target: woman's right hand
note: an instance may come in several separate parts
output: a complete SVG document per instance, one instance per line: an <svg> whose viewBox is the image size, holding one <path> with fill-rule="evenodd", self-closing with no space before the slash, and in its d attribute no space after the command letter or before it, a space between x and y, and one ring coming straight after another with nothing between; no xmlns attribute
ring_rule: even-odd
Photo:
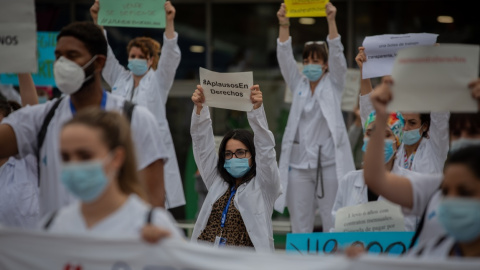
<svg viewBox="0 0 480 270"><path fill-rule="evenodd" d="M363 47L359 47L358 49L359 51L356 57L355 56L355 60L360 69L362 69L363 65L363 63L367 61L366 55L364 51L366 49Z"/></svg>
<svg viewBox="0 0 480 270"><path fill-rule="evenodd" d="M286 17L286 7L284 3L282 3L279 10L278 9L277 16L280 25L288 25L289 23L289 19L290 18Z"/></svg>
<svg viewBox="0 0 480 270"><path fill-rule="evenodd" d="M98 24L98 13L100 8L99 4L99 0L95 0L94 4L92 5L90 9L90 13L94 23L97 24Z"/></svg>
<svg viewBox="0 0 480 270"><path fill-rule="evenodd" d="M203 107L203 103L205 102L205 97L203 93L203 88L200 86L202 85L197 85L197 87L194 92L192 96L192 100L193 102L197 107L197 114L199 114Z"/></svg>

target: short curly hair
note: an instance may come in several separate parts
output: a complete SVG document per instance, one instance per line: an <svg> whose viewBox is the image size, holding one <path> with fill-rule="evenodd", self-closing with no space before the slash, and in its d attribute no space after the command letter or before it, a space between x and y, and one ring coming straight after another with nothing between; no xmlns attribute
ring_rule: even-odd
<svg viewBox="0 0 480 270"><path fill-rule="evenodd" d="M143 54L151 58L152 58L152 69L156 70L157 68L161 46L159 42L151 38L147 37L138 37L133 39L128 43L127 48L127 54L129 54L132 47L139 47Z"/></svg>

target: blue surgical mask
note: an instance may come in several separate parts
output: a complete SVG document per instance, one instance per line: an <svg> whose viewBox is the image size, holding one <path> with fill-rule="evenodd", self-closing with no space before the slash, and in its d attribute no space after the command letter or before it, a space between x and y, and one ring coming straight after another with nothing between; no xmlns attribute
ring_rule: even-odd
<svg viewBox="0 0 480 270"><path fill-rule="evenodd" d="M99 198L106 188L109 181L108 180L103 169L103 162L96 160L97 161L79 162L69 163L63 164L61 174L61 180L69 192L84 202L92 202Z"/></svg>
<svg viewBox="0 0 480 270"><path fill-rule="evenodd" d="M450 150L451 153L455 152L463 148L465 148L471 146L480 145L480 139L464 138L460 138L460 139L452 141L451 143Z"/></svg>
<svg viewBox="0 0 480 270"><path fill-rule="evenodd" d="M230 175L234 177L235 178L240 178L244 176L250 169L249 162L248 162L250 158L231 158L233 159L225 160L224 167Z"/></svg>
<svg viewBox="0 0 480 270"><path fill-rule="evenodd" d="M48 97L46 96L39 96L38 99L38 103L41 104L46 103L48 101Z"/></svg>
<svg viewBox="0 0 480 270"><path fill-rule="evenodd" d="M388 163L394 155L395 151L394 152L393 145L394 141L392 140L385 140L384 149L384 155L385 159L384 163ZM368 144L369 138L364 138L364 143L362 147L362 151L365 152Z"/></svg>
<svg viewBox="0 0 480 270"><path fill-rule="evenodd" d="M148 70L147 60L145 59L129 59L128 66L128 67L132 72L133 74L137 76L141 76L145 74Z"/></svg>
<svg viewBox="0 0 480 270"><path fill-rule="evenodd" d="M403 134L402 140L405 145L412 145L416 143L421 139L420 128L416 129L407 131L404 131Z"/></svg>
<svg viewBox="0 0 480 270"><path fill-rule="evenodd" d="M449 235L459 242L464 243L472 242L473 241L480 237L480 199L462 198L445 198L440 202L438 209L438 219Z"/></svg>
<svg viewBox="0 0 480 270"><path fill-rule="evenodd" d="M319 80L323 73L322 66L317 64L307 64L309 65L304 65L303 70L303 74L307 77L309 81L315 82L315 81Z"/></svg>

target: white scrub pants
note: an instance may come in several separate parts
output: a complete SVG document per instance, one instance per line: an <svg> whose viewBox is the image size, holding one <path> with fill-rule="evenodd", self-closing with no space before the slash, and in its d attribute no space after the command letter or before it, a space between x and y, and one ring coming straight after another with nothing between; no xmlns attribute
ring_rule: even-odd
<svg viewBox="0 0 480 270"><path fill-rule="evenodd" d="M290 168L289 173L287 192L286 197L292 229L292 233L309 233L313 232L316 209L318 208L321 218L323 231L328 232L334 225L334 221L331 213L337 192L338 184L336 173L335 165L324 167L322 172L324 185L324 198L317 198L322 195L320 175L318 186L316 182L317 169L300 169Z"/></svg>

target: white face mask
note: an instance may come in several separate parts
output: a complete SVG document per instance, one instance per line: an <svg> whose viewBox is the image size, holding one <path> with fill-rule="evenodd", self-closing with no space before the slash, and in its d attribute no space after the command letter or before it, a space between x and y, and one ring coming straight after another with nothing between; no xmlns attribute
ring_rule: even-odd
<svg viewBox="0 0 480 270"><path fill-rule="evenodd" d="M74 93L79 90L82 86L84 82L91 78L95 74L92 74L86 78L84 69L88 67L97 57L96 54L93 58L82 67L76 63L62 56L54 62L54 73L55 81L59 90L65 94L69 95Z"/></svg>

